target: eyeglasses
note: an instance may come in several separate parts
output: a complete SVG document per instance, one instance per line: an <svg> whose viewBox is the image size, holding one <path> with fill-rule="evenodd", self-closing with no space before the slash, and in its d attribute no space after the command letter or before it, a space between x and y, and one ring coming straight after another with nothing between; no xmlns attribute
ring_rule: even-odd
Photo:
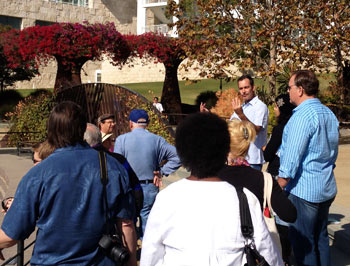
<svg viewBox="0 0 350 266"><path fill-rule="evenodd" d="M33 158L32 160L34 164L41 162L41 160L37 160Z"/></svg>
<svg viewBox="0 0 350 266"><path fill-rule="evenodd" d="M109 120L111 121L105 121L102 123L115 124L117 123L114 121L113 121Z"/></svg>
<svg viewBox="0 0 350 266"><path fill-rule="evenodd" d="M13 201L14 197L7 197L9 198L5 198L2 202L1 205L2 203L2 207L4 211L7 211L9 207L8 204L9 206L10 201Z"/></svg>

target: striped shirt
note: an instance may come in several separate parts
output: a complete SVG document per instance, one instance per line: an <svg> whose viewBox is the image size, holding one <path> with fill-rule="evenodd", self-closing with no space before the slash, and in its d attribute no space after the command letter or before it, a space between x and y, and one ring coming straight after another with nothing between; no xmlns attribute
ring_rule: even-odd
<svg viewBox="0 0 350 266"><path fill-rule="evenodd" d="M281 155L279 176L285 178L291 178L286 188L292 194L307 201L317 203L326 201L336 196L337 190L333 171L338 152L339 124L335 116L330 109L325 106L316 98L306 100L294 109L293 114L286 126L283 133L282 144L280 149Z"/></svg>

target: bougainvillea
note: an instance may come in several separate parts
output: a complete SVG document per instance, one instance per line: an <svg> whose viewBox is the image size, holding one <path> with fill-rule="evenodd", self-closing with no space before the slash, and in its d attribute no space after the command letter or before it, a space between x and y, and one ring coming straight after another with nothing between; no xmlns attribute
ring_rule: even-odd
<svg viewBox="0 0 350 266"><path fill-rule="evenodd" d="M181 100L179 87L177 73L178 68L181 63L186 57L183 48L182 50L183 44L181 40L182 39L169 37L155 33L150 32L140 35L127 35L125 37L132 51L132 56L148 59L153 58L155 63L163 63L165 68L165 78L163 86L161 101L167 113L181 113Z"/></svg>
<svg viewBox="0 0 350 266"><path fill-rule="evenodd" d="M131 53L127 43L124 38L116 29L113 23L99 24L101 23L91 24L84 22L83 24L75 23L59 23L48 26L36 26L23 29L17 36L9 34L7 41L3 46L10 67L15 67L22 62L29 62L34 59L38 66L47 64L52 58L56 59L58 66L57 75L55 85L55 90L59 90L63 88L81 84L80 72L83 64L89 60L101 60L104 55L108 55L113 65L123 64Z"/></svg>
<svg viewBox="0 0 350 266"><path fill-rule="evenodd" d="M29 80L38 74L37 68L35 66L35 60L24 62L20 62L14 67L8 67L8 61L7 56L4 54L3 45L7 43L9 38L17 37L19 34L18 30L11 30L12 28L8 26L0 26L0 92L3 92L6 87L14 84L15 82L20 81ZM7 32L11 31L11 33Z"/></svg>

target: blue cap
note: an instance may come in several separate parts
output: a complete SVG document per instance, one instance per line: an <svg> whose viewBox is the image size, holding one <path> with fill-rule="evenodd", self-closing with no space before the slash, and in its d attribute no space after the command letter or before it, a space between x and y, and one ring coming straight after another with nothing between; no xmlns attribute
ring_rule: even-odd
<svg viewBox="0 0 350 266"><path fill-rule="evenodd" d="M135 123L142 124L148 124L149 120L149 118L148 114L145 110L141 109L136 109L132 110L129 116L129 120Z"/></svg>

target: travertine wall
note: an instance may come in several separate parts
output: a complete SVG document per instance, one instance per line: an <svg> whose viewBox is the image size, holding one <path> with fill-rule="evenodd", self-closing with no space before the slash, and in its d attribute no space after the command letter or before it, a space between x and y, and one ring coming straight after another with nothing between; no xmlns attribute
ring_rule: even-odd
<svg viewBox="0 0 350 266"><path fill-rule="evenodd" d="M146 65L144 61L142 64L141 60L135 60L132 65L130 64L124 65L121 70L117 67L111 65L108 61L104 61L101 68L102 76L102 82L105 83L120 84L127 83L150 82L155 82L164 81L165 75L165 69L163 64L159 63L154 63L151 58ZM191 69L187 72L181 69L181 65L179 66L178 77L181 81L185 76L191 79L201 79L198 74L198 72L193 69Z"/></svg>
<svg viewBox="0 0 350 266"><path fill-rule="evenodd" d="M89 0L89 7L80 7L69 4L57 3L46 0L0 0L0 15L16 17L22 18L22 28L34 26L36 20L40 20L52 22L80 22L87 21L91 23L99 22L103 23L108 21L115 23L117 30L124 34L129 33L136 33L136 9L137 1L133 0L104 0L102 4L102 0ZM18 82L16 85L17 88L52 88L54 85L57 67L56 62L53 60L48 66L40 68L40 76L36 77L28 82ZM89 62L84 65L82 73L82 82L95 82L96 69L101 69L102 62Z"/></svg>

